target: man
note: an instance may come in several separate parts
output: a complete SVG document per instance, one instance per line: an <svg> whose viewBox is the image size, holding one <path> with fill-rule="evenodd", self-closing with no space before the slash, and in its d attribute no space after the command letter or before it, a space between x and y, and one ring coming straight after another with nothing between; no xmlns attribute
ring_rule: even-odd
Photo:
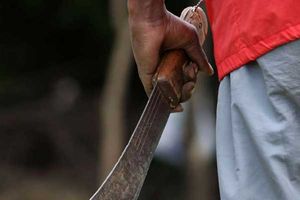
<svg viewBox="0 0 300 200"><path fill-rule="evenodd" d="M296 0L205 0L213 35L215 56L220 82L217 116L217 153L218 171L221 196L222 200L295 200L300 199L300 39L300 16L300 1ZM213 72L203 53L198 41L194 28L167 11L164 4L164 0L128 0L129 18L133 49L140 77L148 95L152 88L151 80L155 72L161 52L170 49L184 49L191 60L198 65L199 69L208 74ZM183 87L182 93L185 101L192 93L193 87Z"/></svg>

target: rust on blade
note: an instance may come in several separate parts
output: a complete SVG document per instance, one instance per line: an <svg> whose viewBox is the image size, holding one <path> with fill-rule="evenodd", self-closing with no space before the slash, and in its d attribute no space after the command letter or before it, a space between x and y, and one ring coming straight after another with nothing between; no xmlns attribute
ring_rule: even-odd
<svg viewBox="0 0 300 200"><path fill-rule="evenodd" d="M119 160L107 178L99 189L90 200L136 200L138 197L145 179L155 151L162 133L172 109L179 105L181 96L181 92L183 81L183 67L187 61L187 58L185 54L182 50L167 52L163 57L158 68L157 78L155 81L155 86L150 96L149 100L129 142L122 154Z"/></svg>
<svg viewBox="0 0 300 200"><path fill-rule="evenodd" d="M89 200L136 200L138 197L143 184L155 151L164 128L170 114L170 108L168 103L158 87L155 86L147 104L134 132L129 142L119 160L110 174L96 193Z"/></svg>

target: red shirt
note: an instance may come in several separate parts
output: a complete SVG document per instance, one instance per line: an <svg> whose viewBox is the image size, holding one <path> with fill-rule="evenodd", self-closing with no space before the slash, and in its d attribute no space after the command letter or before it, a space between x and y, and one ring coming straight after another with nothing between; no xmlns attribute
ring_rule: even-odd
<svg viewBox="0 0 300 200"><path fill-rule="evenodd" d="M234 70L251 61L254 60L278 46L297 39L300 38L300 0L206 0L206 5L209 19L213 34L215 59L217 65L219 78L220 80L225 76Z"/></svg>

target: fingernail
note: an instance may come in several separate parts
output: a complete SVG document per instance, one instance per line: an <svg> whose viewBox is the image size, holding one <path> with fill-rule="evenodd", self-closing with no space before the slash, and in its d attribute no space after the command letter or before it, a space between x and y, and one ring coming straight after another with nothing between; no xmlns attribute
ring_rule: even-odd
<svg viewBox="0 0 300 200"><path fill-rule="evenodd" d="M197 76L197 72L196 74L195 71L193 67L189 68L189 69L187 73L188 76L190 80L195 80Z"/></svg>
<svg viewBox="0 0 300 200"><path fill-rule="evenodd" d="M199 70L199 68L197 64L193 63L191 63L192 68L195 75L197 75Z"/></svg>
<svg viewBox="0 0 300 200"><path fill-rule="evenodd" d="M192 95L195 89L195 82L189 82L185 84L187 85L185 86L187 90L191 92Z"/></svg>
<svg viewBox="0 0 300 200"><path fill-rule="evenodd" d="M214 70L210 63L209 64L209 72L208 70L209 76L215 75L214 74Z"/></svg>
<svg viewBox="0 0 300 200"><path fill-rule="evenodd" d="M171 111L174 113L183 112L184 109L183 108L181 104L179 104L176 108Z"/></svg>

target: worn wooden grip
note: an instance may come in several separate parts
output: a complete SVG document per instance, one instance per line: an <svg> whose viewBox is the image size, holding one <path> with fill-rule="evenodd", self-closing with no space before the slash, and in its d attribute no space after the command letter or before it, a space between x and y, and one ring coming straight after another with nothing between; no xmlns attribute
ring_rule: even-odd
<svg viewBox="0 0 300 200"><path fill-rule="evenodd" d="M186 64L188 62L188 58L183 50L172 50L174 51L167 52L163 55L159 65L158 67L158 71L156 79L156 83L157 85L163 93L168 101L171 108L176 108L180 102L181 97L181 93L182 87L184 83L183 76L183 68Z"/></svg>

